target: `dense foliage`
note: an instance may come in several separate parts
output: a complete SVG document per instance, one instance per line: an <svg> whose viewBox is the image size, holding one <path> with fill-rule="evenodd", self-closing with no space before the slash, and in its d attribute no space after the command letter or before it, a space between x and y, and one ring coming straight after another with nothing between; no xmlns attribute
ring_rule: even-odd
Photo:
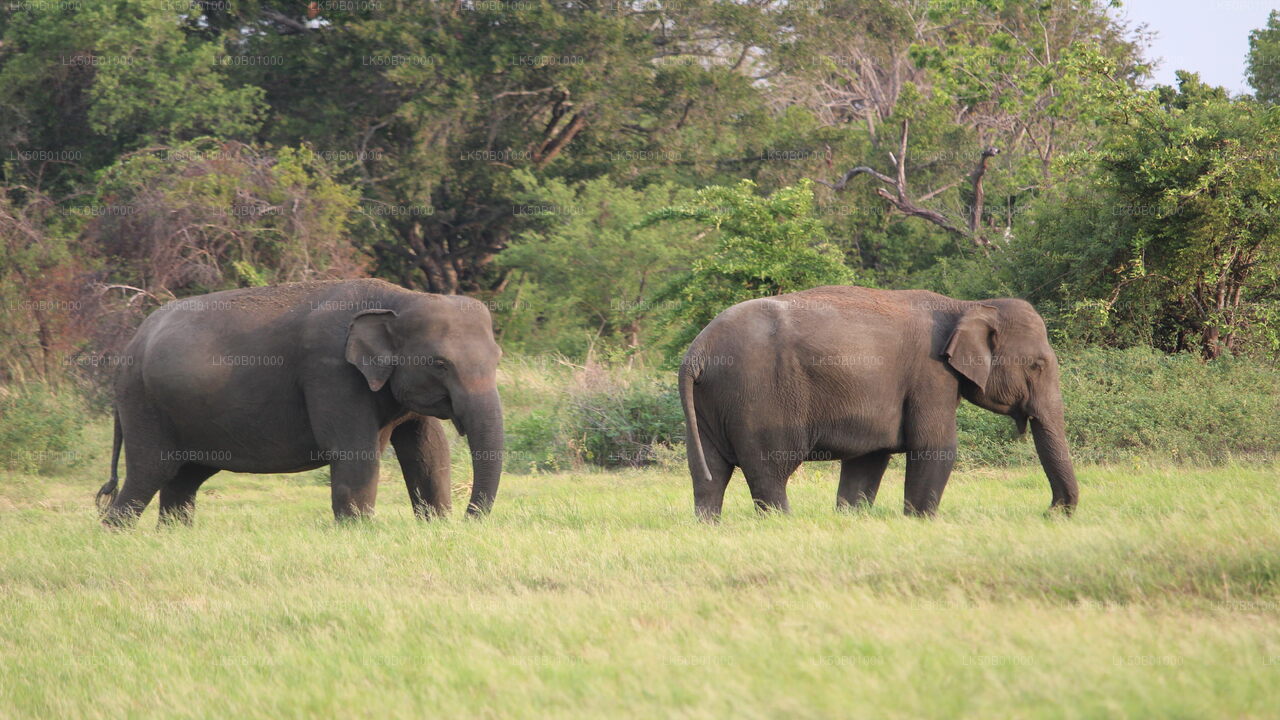
<svg viewBox="0 0 1280 720"><path fill-rule="evenodd" d="M1277 326L1277 273L1280 269L1280 185L1275 166L1280 154L1280 111L1247 98L1231 100L1222 90L1204 85L1194 74L1181 73L1179 87L1132 95L1113 90L1109 119L1124 131L1111 133L1095 150L1077 157L1085 172L1060 186L1046 201L1016 252L1025 292L1041 286L1042 296L1072 322L1072 331L1096 342L1146 344L1172 351L1195 350L1210 359L1250 344L1268 352L1280 348Z"/></svg>
<svg viewBox="0 0 1280 720"><path fill-rule="evenodd" d="M1275 355L1277 305L1275 47L1277 16L1250 36L1250 75L1257 97L1231 97L1185 73L1178 88L1146 88L1145 36L1103 0L815 0L751 3L711 0L567 3L555 0L395 3L126 1L111 3L12 3L0 8L0 351L0 380L59 382L65 366L100 379L100 361L159 300L217 289L299 279L375 275L415 289L478 295L492 307L502 342L510 351L648 363L673 355L710 317L737 300L832 282L932 289L962 297L1022 295L1042 309L1059 344L1151 347L1201 354Z"/></svg>
<svg viewBox="0 0 1280 720"><path fill-rule="evenodd" d="M689 271L668 281L656 298L671 305L668 314L678 330L667 347L668 358L674 361L700 330L722 310L744 300L798 291L820 286L846 283L853 275L827 241L823 226L815 216L811 184L805 180L795 187L784 188L767 198L757 196L754 182L745 180L735 187L711 186L700 190L689 204L664 208L645 217L642 227L668 221L690 221L703 228L703 234L714 236L705 256L693 260Z"/></svg>
<svg viewBox="0 0 1280 720"><path fill-rule="evenodd" d="M17 389L0 388L0 416L4 421L0 426L0 470L32 473L39 472L47 473L62 471L82 464L87 456L80 440L83 434L85 409L82 402L67 393L58 393L39 383L32 383Z"/></svg>

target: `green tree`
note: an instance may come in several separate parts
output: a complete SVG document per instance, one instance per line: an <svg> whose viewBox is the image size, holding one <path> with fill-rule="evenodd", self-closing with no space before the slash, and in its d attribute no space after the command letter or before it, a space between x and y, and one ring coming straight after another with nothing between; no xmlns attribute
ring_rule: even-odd
<svg viewBox="0 0 1280 720"><path fill-rule="evenodd" d="M1095 152L1074 158L1083 174L1043 207L1015 266L1025 293L1048 292L1071 319L1125 342L1144 337L1157 346L1172 351L1194 349L1210 359L1252 343L1273 350L1280 348L1280 339L1275 330L1280 269L1280 180L1274 169L1280 154L1280 110L1248 98L1230 99L1224 89L1205 85L1196 74L1178 71L1179 88L1160 86L1150 91L1130 92L1126 86L1114 85L1108 95L1111 107L1107 137Z"/></svg>
<svg viewBox="0 0 1280 720"><path fill-rule="evenodd" d="M631 355L654 336L650 321L661 312L653 298L672 273L685 271L700 244L694 233L665 226L635 227L651 209L692 200L693 192L670 183L656 183L639 190L618 185L609 177L570 183L557 179L539 181L528 171L517 171L516 178L525 189L515 209L538 224L520 234L496 261L500 270L511 271L509 283L492 300L502 342L529 351L557 351L578 356L591 342L599 349L617 348Z"/></svg>
<svg viewBox="0 0 1280 720"><path fill-rule="evenodd" d="M152 144L176 143L212 134L227 139L249 139L262 123L262 92L258 87L239 85L224 74L219 58L226 52L220 40L212 42L192 34L200 15L197 5L186 11L170 0L134 0L130 2L13 3L0 12L0 147L9 152L2 181L9 184L23 183L60 197L74 192L98 170L113 163L120 154Z"/></svg>
<svg viewBox="0 0 1280 720"><path fill-rule="evenodd" d="M1038 0L827 0L788 4L784 13L797 32L775 55L784 78L774 92L790 102L810 109L826 127L817 137L825 167L815 163L809 174L839 188L838 192L819 191L820 212L854 264L873 271L884 284L918 286L934 263L990 252L1016 235L1018 220L1036 196L1057 182L1052 163L1062 154L1097 142L1097 121L1104 110L1090 86L1097 81L1074 70L1080 56L1094 54L1110 59L1114 76L1135 87L1149 70L1141 55L1146 33L1126 25L1109 2L1070 0L1049 3Z"/></svg>
<svg viewBox="0 0 1280 720"><path fill-rule="evenodd" d="M406 211L379 215L363 231L370 239L382 273L407 285L437 292L473 292L502 284L502 275L490 272L494 259L531 221L513 211L522 188L511 172L515 168L570 182L610 174L638 185L665 179L683 181L716 171L719 158L739 156L744 139L767 132L772 118L748 69L750 52L770 43L779 30L774 17L759 5L705 0L642 7L612 3L561 3L533 0L518 2L355 3L356 10L325 9L308 23L301 2L284 11L265 3L245 2L219 21L224 34L236 37L246 62L233 66L243 83L264 89L270 112L260 140L292 145L305 136L318 148L352 154L351 174L371 203Z"/></svg>
<svg viewBox="0 0 1280 720"><path fill-rule="evenodd" d="M1280 11L1273 10L1269 15L1266 26L1252 31L1249 37L1249 50L1246 60L1247 75L1249 83L1254 89L1258 100L1269 103L1277 103L1280 99Z"/></svg>
<svg viewBox="0 0 1280 720"><path fill-rule="evenodd" d="M668 317L674 326L672 339L666 345L668 360L676 359L702 328L721 311L738 302L821 286L851 282L854 275L828 240L820 221L816 216L812 183L806 180L765 197L758 194L755 182L744 180L734 186L710 186L699 191L691 202L658 210L641 221L640 228L664 222L679 221L695 222L711 235L711 248L693 260L691 269L673 279L656 298L672 302Z"/></svg>

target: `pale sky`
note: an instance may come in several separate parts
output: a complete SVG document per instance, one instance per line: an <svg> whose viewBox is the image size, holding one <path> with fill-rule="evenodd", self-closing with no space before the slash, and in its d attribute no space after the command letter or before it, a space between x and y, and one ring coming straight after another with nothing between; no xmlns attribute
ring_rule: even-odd
<svg viewBox="0 0 1280 720"><path fill-rule="evenodd" d="M1196 71L1208 83L1225 87L1233 93L1251 92L1244 75L1249 31L1265 26L1270 10L1280 8L1280 0L1124 0L1119 13L1135 24L1144 23L1157 34L1147 52L1148 57L1159 62L1154 74L1154 83L1174 85L1174 71L1182 69Z"/></svg>

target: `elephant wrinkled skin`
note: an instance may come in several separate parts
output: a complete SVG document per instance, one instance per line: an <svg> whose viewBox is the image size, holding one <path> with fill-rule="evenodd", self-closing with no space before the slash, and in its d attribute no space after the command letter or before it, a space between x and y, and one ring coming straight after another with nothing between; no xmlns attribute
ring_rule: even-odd
<svg viewBox="0 0 1280 720"><path fill-rule="evenodd" d="M159 491L161 521L191 521L197 488L215 472L282 473L330 466L333 513L340 519L373 513L380 455L389 441L394 446L416 515L424 518L450 511L449 445L439 419L449 419L469 441L475 473L468 514L482 514L490 509L499 485L503 446L502 409L496 386L496 369L501 353L494 339L489 309L475 299L412 292L378 279L305 283L225 291L171 302L147 317L124 351L115 385L115 435L111 478L98 494L105 524L130 525ZM125 451L126 473L123 487L117 490L117 468L122 443Z"/></svg>
<svg viewBox="0 0 1280 720"><path fill-rule="evenodd" d="M689 462L698 517L709 520L719 518L726 486L735 466L742 469L758 509L787 511L786 481L803 460L841 460L837 507L871 506L891 454L907 453L904 511L917 515L934 515L956 458L956 412L961 398L994 412L1011 416L1022 433L1028 422L1052 491L1052 508L1070 514L1078 502L1078 487L1067 448L1058 364L1042 320L1030 304L1018 298L960 302L928 291L824 287L740 303L719 314L692 343L680 368L679 383L686 418Z"/></svg>

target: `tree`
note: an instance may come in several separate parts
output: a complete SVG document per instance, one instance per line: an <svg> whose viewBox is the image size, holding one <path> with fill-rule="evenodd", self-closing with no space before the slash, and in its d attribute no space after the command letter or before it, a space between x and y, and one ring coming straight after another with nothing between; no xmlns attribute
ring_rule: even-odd
<svg viewBox="0 0 1280 720"><path fill-rule="evenodd" d="M1179 86L1134 92L1117 83L1108 92L1111 108L1107 137L1096 152L1074 159L1083 169L1080 176L1041 212L1021 258L1024 276L1041 284L1026 292L1043 292L1050 282L1056 286L1048 292L1071 313L1103 327L1119 323L1121 333L1135 326L1157 346L1173 351L1195 348L1206 360L1240 349L1243 340L1273 350L1280 348L1280 335L1274 330L1280 292L1280 180L1274 169L1280 153L1280 110L1246 98L1230 99L1224 89L1204 85L1196 74L1178 71Z"/></svg>
<svg viewBox="0 0 1280 720"><path fill-rule="evenodd" d="M86 301L83 282L88 269L83 259L77 257L67 232L56 220L57 207L50 198L26 188L4 188L7 192L0 192L0 334L7 340L0 348L0 380L23 380L29 373L52 383L60 377L59 364L85 331L78 311Z"/></svg>
<svg viewBox="0 0 1280 720"><path fill-rule="evenodd" d="M1249 50L1246 60L1248 83L1254 88L1257 100L1272 104L1280 102L1280 11L1271 10L1266 26L1252 31L1249 37Z"/></svg>
<svg viewBox="0 0 1280 720"><path fill-rule="evenodd" d="M151 145L183 142L207 135L247 141L261 124L261 89L237 84L224 75L220 61L225 52L220 42L204 42L190 33L200 14L196 5L186 12L169 0L142 0L112 3L15 3L0 12L0 119L0 145L12 161L5 166L0 183L29 185L58 199L77 191L100 169L113 163L120 154Z"/></svg>
<svg viewBox="0 0 1280 720"><path fill-rule="evenodd" d="M83 235L85 243L102 254L108 277L154 296L178 296L229 288L316 279L334 279L366 276L365 261L348 238L348 230L357 216L358 200L355 190L334 180L326 163L308 148L281 148L270 152L251 146L206 139L173 147L154 148L128 155L100 174L97 193Z"/></svg>
<svg viewBox="0 0 1280 720"><path fill-rule="evenodd" d="M836 195L820 194L821 205L852 208L829 214L828 231L850 245L851 262L876 271L885 282L914 285L913 276L941 258L989 252L992 244L1012 237L1017 220L1037 194L1054 184L1053 162L1061 153L1097 143L1096 121L1103 110L1089 85L1095 81L1074 71L1081 55L1096 54L1111 60L1114 76L1136 87L1148 70L1140 56L1146 31L1127 27L1114 13L1110 3L1082 0L1047 3L1040 0L945 0L831 0L795 4L787 14L797 28L794 41L778 51L784 79L777 92L811 109L825 122L847 129L826 137L826 168L812 168L809 176L840 189Z"/></svg>
<svg viewBox="0 0 1280 720"><path fill-rule="evenodd" d="M599 178L571 184L557 179L538 181L531 172L517 171L516 178L526 190L516 210L538 224L520 234L496 262L513 279L491 300L502 343L529 351L553 350L578 355L592 342L633 355L653 336L649 322L662 312L654 297L672 274L684 271L702 243L695 233L668 226L635 227L652 209L693 200L693 192L670 183L656 183L639 190L617 185L611 178Z"/></svg>
<svg viewBox="0 0 1280 720"><path fill-rule="evenodd" d="M259 140L290 145L305 137L324 150L350 154L350 173L372 208L387 208L364 228L381 273L409 286L443 293L472 292L502 284L492 261L530 221L512 210L522 189L513 179L513 168L570 182L610 174L641 182L707 173L717 158L737 154L740 135L757 135L770 124L748 71L753 49L771 42L773 18L757 3L726 3L715 0L637 5L594 2L567 4L533 0L515 3L355 3L356 9L326 9L308 21L300 4L290 14L263 3L244 3L221 20L221 31L246 59L269 58L272 64L246 62L232 66L243 83L264 89L270 113Z"/></svg>
<svg viewBox="0 0 1280 720"><path fill-rule="evenodd" d="M674 325L673 336L666 346L668 360L676 360L699 331L721 311L741 301L851 281L855 274L844 265L838 251L830 244L815 211L812 183L806 180L762 198L753 182L745 179L735 186L710 186L699 191L691 202L658 210L641 221L640 228L671 221L692 221L713 235L711 248L693 261L690 271L673 278L656 299L672 302L668 317Z"/></svg>

